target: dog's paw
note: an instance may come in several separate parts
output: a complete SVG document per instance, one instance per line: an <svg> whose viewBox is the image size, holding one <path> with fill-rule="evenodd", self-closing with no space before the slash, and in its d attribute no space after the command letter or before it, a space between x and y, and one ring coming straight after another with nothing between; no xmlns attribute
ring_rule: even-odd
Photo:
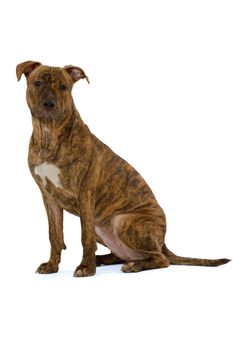
<svg viewBox="0 0 233 350"><path fill-rule="evenodd" d="M58 266L53 265L51 262L46 262L48 263L43 263L37 268L36 273L45 274L55 273L58 272Z"/></svg>
<svg viewBox="0 0 233 350"><path fill-rule="evenodd" d="M103 260L103 256L101 255L96 255L96 266L100 266L104 264Z"/></svg>
<svg viewBox="0 0 233 350"><path fill-rule="evenodd" d="M134 262L130 262L123 264L123 265L121 269L121 271L126 273L133 272L138 272L142 270L141 265L140 267L140 263Z"/></svg>
<svg viewBox="0 0 233 350"><path fill-rule="evenodd" d="M96 266L85 266L79 265L81 266L78 266L74 272L73 276L76 277L86 277L95 275L96 271Z"/></svg>

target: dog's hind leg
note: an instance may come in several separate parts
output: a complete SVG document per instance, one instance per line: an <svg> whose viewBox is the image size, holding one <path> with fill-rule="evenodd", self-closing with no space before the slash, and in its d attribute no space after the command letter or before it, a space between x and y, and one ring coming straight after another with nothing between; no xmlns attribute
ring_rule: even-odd
<svg viewBox="0 0 233 350"><path fill-rule="evenodd" d="M123 271L121 272L138 272L144 270L154 269L168 267L170 263L169 262L169 261L163 254L159 253L157 254L155 254L153 258L149 258L144 260L131 261L124 264L123 265L121 270Z"/></svg>
<svg viewBox="0 0 233 350"><path fill-rule="evenodd" d="M121 267L123 272L138 272L144 270L161 268L170 266L170 262L162 252L162 248L165 234L165 228L157 218L151 215L131 214L123 215L117 220L117 225L116 230L118 239L123 243L126 254L129 254L129 258L125 264ZM128 247L131 250L127 250Z"/></svg>
<svg viewBox="0 0 233 350"><path fill-rule="evenodd" d="M123 260L115 255L116 254L111 253L110 254L102 255L97 255L96 258L96 266L105 265L121 264L125 261Z"/></svg>

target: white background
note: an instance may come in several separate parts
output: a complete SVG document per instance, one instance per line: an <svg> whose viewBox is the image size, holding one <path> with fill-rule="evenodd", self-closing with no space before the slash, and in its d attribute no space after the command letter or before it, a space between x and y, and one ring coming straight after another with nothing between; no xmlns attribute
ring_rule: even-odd
<svg viewBox="0 0 233 350"><path fill-rule="evenodd" d="M0 311L1 325L0 348L5 350L22 349L148 349L233 349L232 325L233 321L233 263L217 268L171 266L167 269L142 272L137 274L122 274L119 266L98 268L96 276L82 279L73 278L72 274L82 256L79 219L67 214L65 218L65 239L68 249L64 252L59 274L44 276L33 274L38 265L47 260L49 253L47 222L39 190L30 175L27 165L27 151L31 128L31 117L25 101L25 78L16 83L15 65L26 60L38 60L47 65L61 66L72 64L82 67L90 79L91 85L82 80L74 87L73 94L76 105L83 118L93 132L116 152L136 167L149 184L167 215L168 227L166 240L169 248L180 255L211 258L233 257L233 229L232 200L233 196L232 135L233 97L233 1L188 1L118 1L7 1L0 4L1 62L1 135L0 139L1 163L1 288Z"/></svg>

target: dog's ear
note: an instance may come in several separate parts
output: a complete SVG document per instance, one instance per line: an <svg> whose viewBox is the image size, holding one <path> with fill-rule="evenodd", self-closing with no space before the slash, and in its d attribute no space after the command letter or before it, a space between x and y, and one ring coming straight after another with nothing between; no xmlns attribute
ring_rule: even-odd
<svg viewBox="0 0 233 350"><path fill-rule="evenodd" d="M62 68L72 77L72 78L74 82L76 82L81 79L86 79L88 83L90 83L89 79L86 75L84 71L80 68L75 66L69 65L66 66Z"/></svg>
<svg viewBox="0 0 233 350"><path fill-rule="evenodd" d="M42 64L40 62L30 61L25 61L25 62L18 64L16 68L16 73L18 81L19 81L23 73L24 75L25 73L26 78L28 78L32 71L36 68Z"/></svg>

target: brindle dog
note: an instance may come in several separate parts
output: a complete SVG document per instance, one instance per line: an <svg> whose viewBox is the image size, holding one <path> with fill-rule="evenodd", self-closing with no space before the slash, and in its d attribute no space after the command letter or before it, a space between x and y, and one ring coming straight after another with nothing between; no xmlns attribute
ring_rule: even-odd
<svg viewBox="0 0 233 350"><path fill-rule="evenodd" d="M81 218L83 257L81 263L73 274L77 277L94 275L96 271L96 265L122 263L122 272L137 272L143 270L167 267L171 264L214 266L227 263L228 259L209 260L178 257L167 249L164 242L166 223L164 212L158 204L151 190L144 180L135 169L92 134L82 120L73 102L71 91L74 83L83 78L89 79L81 68L73 66L66 66L62 68L45 66L38 62L27 61L18 65L16 70L18 81L24 72L27 79L27 102L32 115L33 132L30 141L28 162L31 173L41 191L48 218L51 249L49 261L38 266L37 272L44 274L58 272L62 249L66 249L63 238L63 209ZM110 249L111 253L103 256L95 255L97 246L96 242L104 245Z"/></svg>

